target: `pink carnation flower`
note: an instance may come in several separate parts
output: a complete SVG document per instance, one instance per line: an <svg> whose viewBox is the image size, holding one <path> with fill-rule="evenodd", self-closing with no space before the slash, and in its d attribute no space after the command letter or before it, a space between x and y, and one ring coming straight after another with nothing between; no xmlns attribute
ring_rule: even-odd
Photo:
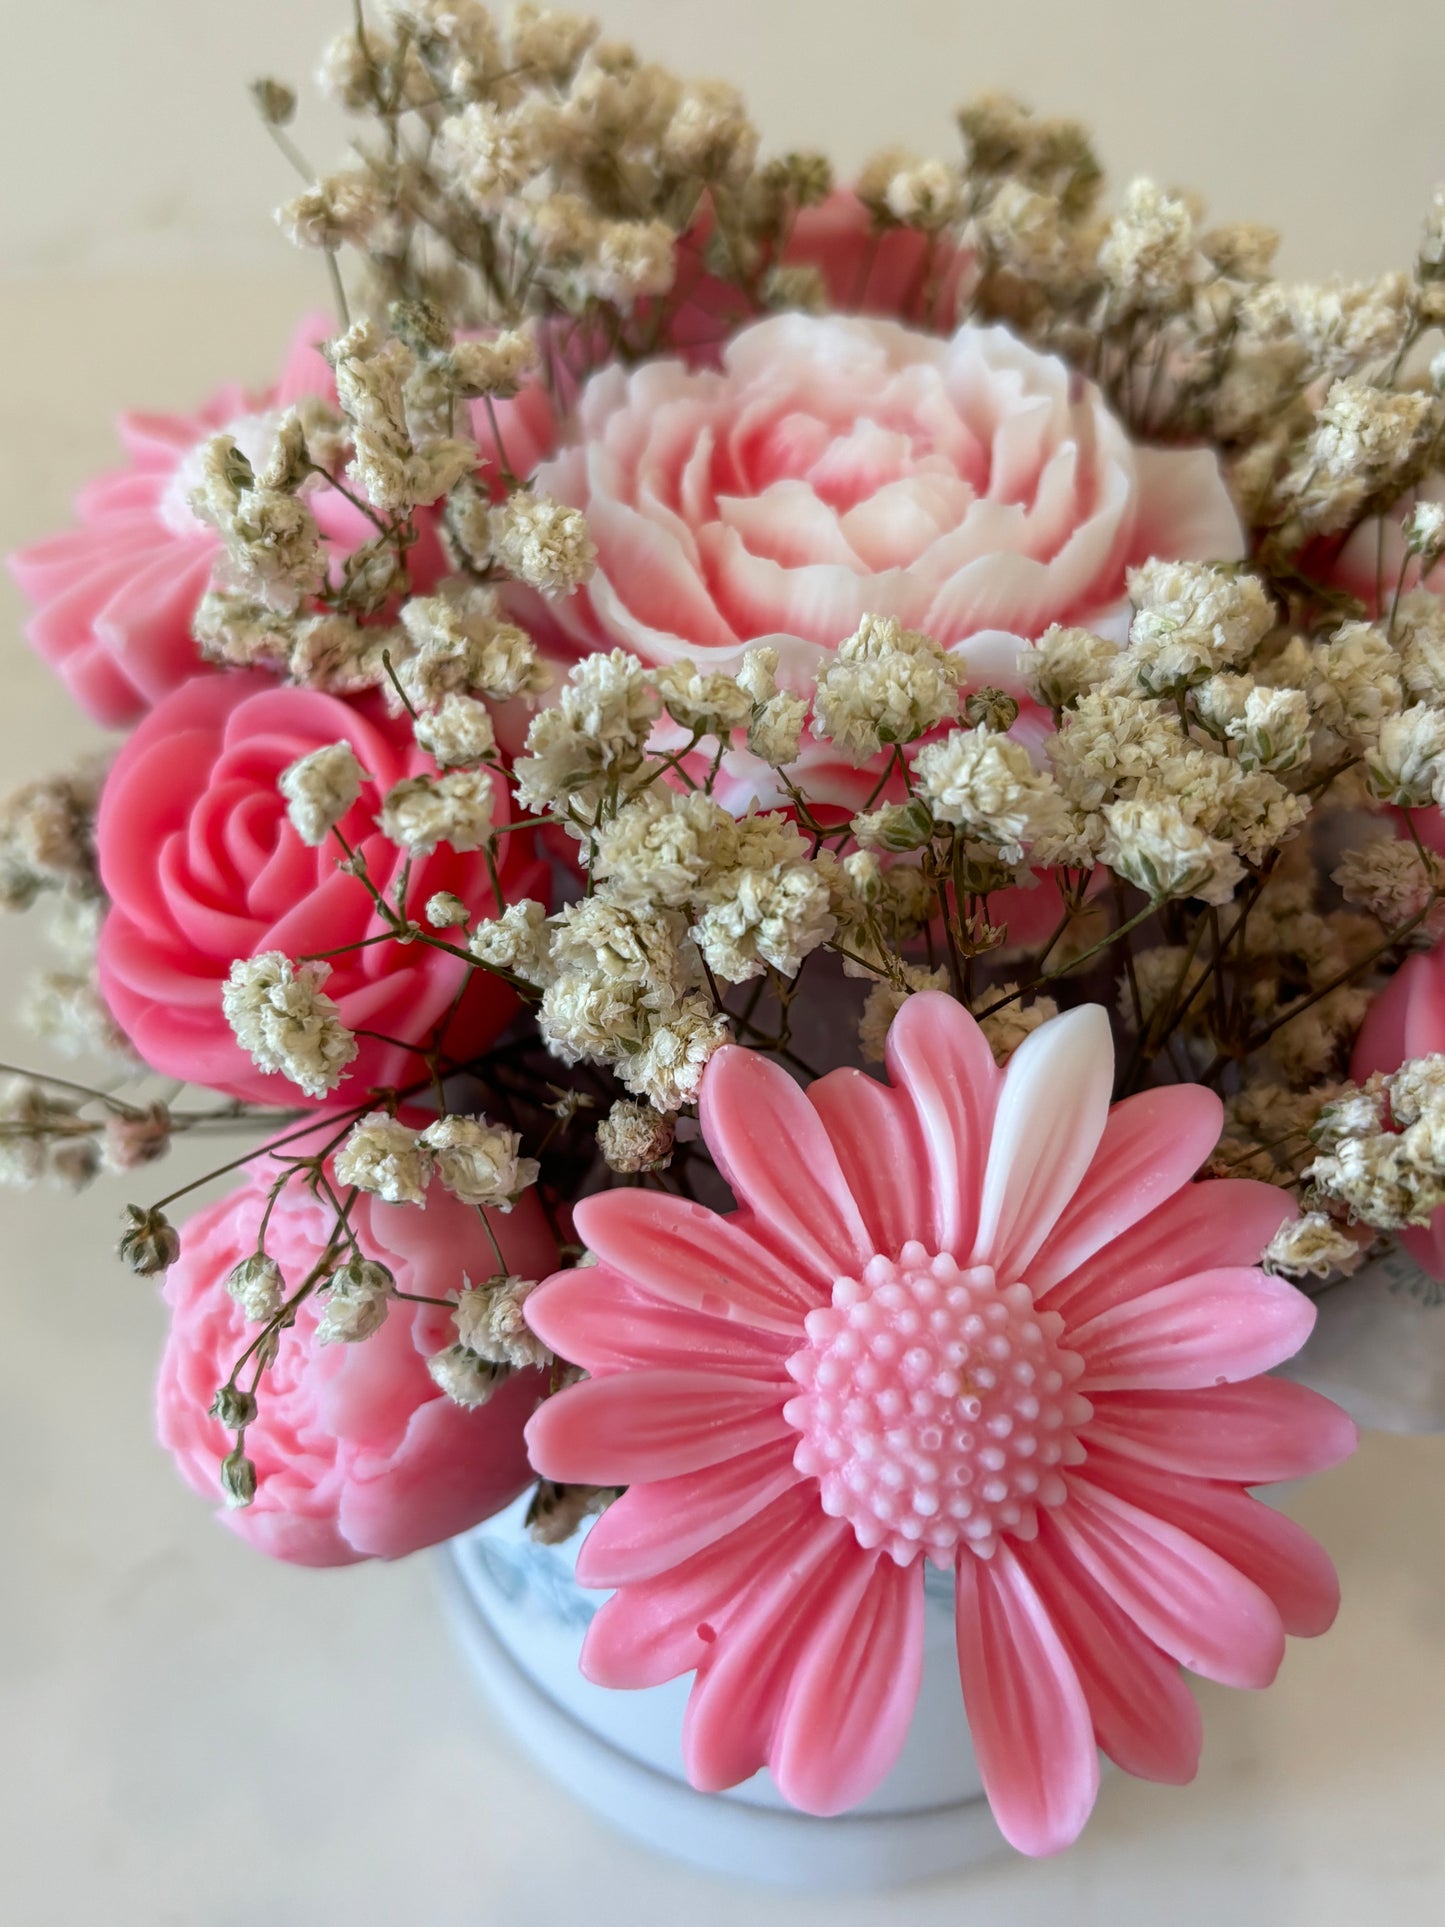
<svg viewBox="0 0 1445 1927"><path fill-rule="evenodd" d="M162 701L127 741L106 781L95 827L100 873L110 904L99 945L99 980L109 1007L141 1058L159 1072L259 1103L304 1103L300 1090L281 1075L257 1070L235 1040L222 1010L221 993L233 961L276 949L293 958L339 950L385 929L363 884L338 869L340 849L333 838L317 849L304 844L290 823L277 780L290 764L320 747L345 739L372 779L339 827L378 889L394 895L405 857L373 824L382 796L398 781L435 768L415 743L407 717L391 718L377 697L351 701L272 681L263 671L197 677ZM424 943L387 943L335 955L327 988L346 1025L425 1047L468 975L467 963ZM460 853L443 844L411 865L408 904L414 917L437 891L456 894L480 917L496 913L484 850ZM499 978L474 970L448 1029L446 1050L461 1060L489 1042L515 1013L515 997ZM363 1037L346 1088L406 1084L426 1076L416 1050ZM499 838L497 861L506 900L546 894L546 870L526 833ZM493 780L494 822L510 819L505 784Z"/></svg>
<svg viewBox="0 0 1445 1927"><path fill-rule="evenodd" d="M1445 1053L1445 949L1439 948L1409 957L1373 1000L1357 1038L1351 1059L1350 1076L1361 1083L1376 1073L1392 1074L1409 1058ZM1432 1214L1429 1225L1406 1228L1396 1235L1418 1264L1434 1278L1445 1279L1445 1209L1443 1205ZM1427 831L1427 818L1434 818L1435 812L1413 812L1428 843L1438 850L1445 838Z"/></svg>
<svg viewBox="0 0 1445 1927"><path fill-rule="evenodd" d="M334 379L318 347L336 332L329 315L316 312L298 325L276 385L257 396L230 382L191 415L126 413L117 423L129 466L97 477L76 498L79 527L37 542L11 557L12 572L34 609L25 634L96 722L125 727L204 666L192 634L192 620L222 548L217 530L195 517L188 500L201 479L202 448L215 434L230 433L247 455L258 462L268 452L281 413L311 394L335 401ZM525 475L550 445L553 418L542 391L530 389L497 409L509 457ZM373 526L335 489L315 487L306 496L325 535L342 556L374 534ZM445 568L432 513L418 513L419 539L408 555L408 569L418 592L432 587ZM484 411L478 406L472 424L487 469L495 465L495 447Z"/></svg>
<svg viewBox="0 0 1445 1927"><path fill-rule="evenodd" d="M802 1090L770 1060L731 1046L712 1059L701 1090L702 1131L740 1206L728 1216L662 1193L614 1189L577 1206L577 1230L601 1263L549 1279L527 1305L534 1329L592 1377L543 1405L528 1427L533 1464L548 1477L629 1485L585 1540L577 1571L585 1584L617 1588L589 1630L582 1667L599 1684L639 1688L696 1669L683 1736L693 1783L716 1791L768 1765L787 1799L815 1814L844 1810L876 1787L898 1754L919 1689L925 1559L956 1571L960 1679L986 1787L1004 1834L1025 1852L1048 1853L1074 1840L1093 1806L1098 1746L1130 1772L1171 1782L1192 1777L1200 1743L1199 1714L1177 1668L1253 1688L1273 1679L1288 1633L1318 1634L1333 1620L1338 1588L1330 1561L1302 1531L1244 1489L1329 1465L1352 1449L1353 1424L1319 1395L1260 1375L1297 1350L1314 1320L1306 1297L1253 1267L1292 1205L1277 1189L1247 1181L1190 1182L1220 1131L1221 1104L1204 1088L1169 1086L1109 1106L1114 1057L1104 1011L1088 1005L1039 1027L1000 1073L976 1023L947 995L926 992L906 1002L887 1039L892 1088L844 1068Z"/></svg>
<svg viewBox="0 0 1445 1927"><path fill-rule="evenodd" d="M1122 636L1127 623L1126 568L1149 557L1234 559L1243 553L1242 533L1213 452L1136 446L1092 385L999 327L964 326L947 340L880 319L790 314L761 321L733 336L716 371L669 360L600 370L583 389L568 443L538 470L536 489L585 510L598 553L597 573L576 596L547 610L524 599L526 618L563 655L622 645L653 665L689 657L705 669L735 669L747 645L764 641L780 650L782 680L799 691L866 614L892 616L961 654L972 680L1016 687L1018 653L1052 623L1086 623ZM777 802L776 779L749 757L758 794ZM815 795L814 764L837 762L830 748L806 752L802 765Z"/></svg>
<svg viewBox="0 0 1445 1927"><path fill-rule="evenodd" d="M363 1342L319 1345L314 1334L323 1307L314 1294L303 1302L258 1390L259 1416L246 1432L244 1448L257 1470L257 1493L250 1507L220 1512L226 1524L259 1551L303 1565L324 1566L403 1555L468 1529L509 1502L529 1481L522 1427L546 1383L536 1372L516 1372L481 1409L466 1411L441 1392L428 1373L427 1358L456 1341L449 1313L437 1307L394 1302L382 1327ZM254 1253L274 1167L263 1164L244 1187L195 1215L182 1229L182 1255L165 1276L164 1297L172 1318L157 1389L158 1435L188 1482L203 1498L219 1501L219 1467L235 1440L208 1412L216 1391L261 1327L248 1322L224 1283L232 1268ZM496 1261L477 1214L434 1183L425 1210L357 1196L349 1216L364 1256L387 1266L401 1290L440 1299L492 1274ZM322 1257L336 1213L295 1180L284 1188L266 1226L265 1243L294 1293ZM492 1220L508 1264L520 1276L536 1276L556 1261L556 1248L534 1195L526 1193L509 1215ZM345 1117L322 1121L316 1143L345 1128Z"/></svg>

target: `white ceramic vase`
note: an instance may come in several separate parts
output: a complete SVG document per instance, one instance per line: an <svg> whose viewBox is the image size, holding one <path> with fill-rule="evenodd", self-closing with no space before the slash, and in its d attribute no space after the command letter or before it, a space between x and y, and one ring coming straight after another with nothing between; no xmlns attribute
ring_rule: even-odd
<svg viewBox="0 0 1445 1927"><path fill-rule="evenodd" d="M962 1709L955 1653L951 1578L931 1572L926 1583L925 1657L918 1706L900 1761L875 1793L848 1814L826 1820L800 1814L785 1804L766 1771L724 1795L699 1794L686 1783L679 1735L690 1678L634 1693L591 1686L577 1669L585 1627L605 1595L580 1589L573 1576L580 1536L561 1548L535 1545L522 1530L526 1499L441 1550L445 1598L455 1632L495 1709L521 1746L560 1786L644 1844L713 1872L812 1891L877 1889L964 1869L1002 1847L987 1806Z"/></svg>

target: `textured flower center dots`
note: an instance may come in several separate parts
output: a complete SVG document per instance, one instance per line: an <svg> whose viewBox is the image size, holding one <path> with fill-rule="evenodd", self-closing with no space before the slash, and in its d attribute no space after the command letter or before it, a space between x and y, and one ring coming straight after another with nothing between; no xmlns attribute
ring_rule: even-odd
<svg viewBox="0 0 1445 1927"><path fill-rule="evenodd" d="M1063 1320L1038 1308L1026 1283L999 1283L989 1265L966 1267L910 1241L897 1259L871 1257L860 1278L842 1277L834 1284L831 1305L813 1310L804 1321L809 1343L787 1362L801 1390L784 1408L788 1421L801 1435L793 1459L799 1471L818 1478L823 1510L852 1524L861 1546L885 1549L901 1565L925 1553L939 1565L951 1565L961 1544L986 1558L1005 1534L1028 1540L1037 1532L1037 1508L1060 1504L1067 1493L1059 1468L1084 1459L1076 1432L1093 1415L1088 1400L1068 1389L1084 1369L1080 1358L1059 1342Z"/></svg>

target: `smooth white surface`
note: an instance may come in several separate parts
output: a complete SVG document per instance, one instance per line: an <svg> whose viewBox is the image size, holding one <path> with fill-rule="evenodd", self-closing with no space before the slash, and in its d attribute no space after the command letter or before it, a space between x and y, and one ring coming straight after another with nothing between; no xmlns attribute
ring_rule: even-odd
<svg viewBox="0 0 1445 1927"><path fill-rule="evenodd" d="M123 1188L104 1182L83 1199L0 1194L0 1549L0 1919L9 1927L242 1927L481 1927L721 1927L745 1913L750 1927L875 1927L886 1903L865 1896L817 1901L745 1892L649 1858L567 1802L511 1748L477 1697L443 1627L427 1561L319 1575L266 1565L215 1526L150 1442L147 1392L161 1328L153 1291L108 1257ZM1445 1918L1445 1439L1371 1438L1355 1462L1302 1494L1296 1515L1334 1550L1343 1571L1346 1607L1329 1639L1292 1646L1279 1685L1265 1696L1202 1688L1208 1744L1199 1783L1183 1792L1110 1777L1084 1843L1050 1864L1011 1860L886 1902L893 1927L1206 1927L1421 1927ZM60 525L74 485L113 456L108 417L116 405L184 406L225 374L263 381L313 280L300 267L290 275L45 281L0 292L0 543L7 547ZM18 597L0 584L0 766L8 783L42 771L93 738L17 640ZM0 1045L12 1060L35 1061L10 1012L22 974L43 956L38 931L21 919L0 925ZM201 1166L190 1151L134 1191L152 1198Z"/></svg>

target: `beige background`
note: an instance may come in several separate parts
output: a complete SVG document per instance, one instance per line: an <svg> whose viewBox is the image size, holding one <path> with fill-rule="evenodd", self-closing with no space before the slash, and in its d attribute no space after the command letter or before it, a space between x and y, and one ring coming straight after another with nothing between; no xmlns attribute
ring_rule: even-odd
<svg viewBox="0 0 1445 1927"><path fill-rule="evenodd" d="M872 1927L881 1902L793 1902L696 1879L612 1840L512 1756L451 1659L423 1561L318 1576L265 1565L217 1530L150 1443L147 1397L161 1322L152 1292L108 1258L119 1191L104 1184L82 1199L0 1196L0 1920L23 1927L105 1920L123 1927L507 1922L509 1927L729 1922L744 1906L757 1927ZM687 71L722 73L746 86L770 143L826 142L845 163L887 140L946 145L955 98L993 84L1092 119L1111 167L1199 187L1219 217L1257 216L1286 227L1291 270L1370 272L1405 260L1430 186L1445 175L1445 12L1417 0L1074 0L965 6L951 0L616 0L609 21ZM8 78L0 148L0 548L59 526L76 483L113 457L108 417L118 404L184 408L224 376L267 379L299 303L320 292L314 264L290 257L267 216L287 177L249 113L242 82L264 70L301 79L346 8L335 0L0 0L0 49ZM1201 1783L1187 1795L1112 1779L1084 1844L1044 1867L1008 1861L970 1881L915 1891L888 1909L906 1927L986 1922L1055 1927L1429 1923L1445 1917L1439 1793L1445 1753L1445 1441L1375 1440L1298 1508L1341 1560L1347 1605L1329 1640L1293 1649L1278 1688L1263 1697L1203 1689L1208 1743ZM0 763L8 783L57 763L91 734L17 640L18 598L0 582ZM0 1053L34 1061L9 1014L20 978L40 952L19 919L0 928ZM317 156L333 152L342 132L308 107L298 134Z"/></svg>

